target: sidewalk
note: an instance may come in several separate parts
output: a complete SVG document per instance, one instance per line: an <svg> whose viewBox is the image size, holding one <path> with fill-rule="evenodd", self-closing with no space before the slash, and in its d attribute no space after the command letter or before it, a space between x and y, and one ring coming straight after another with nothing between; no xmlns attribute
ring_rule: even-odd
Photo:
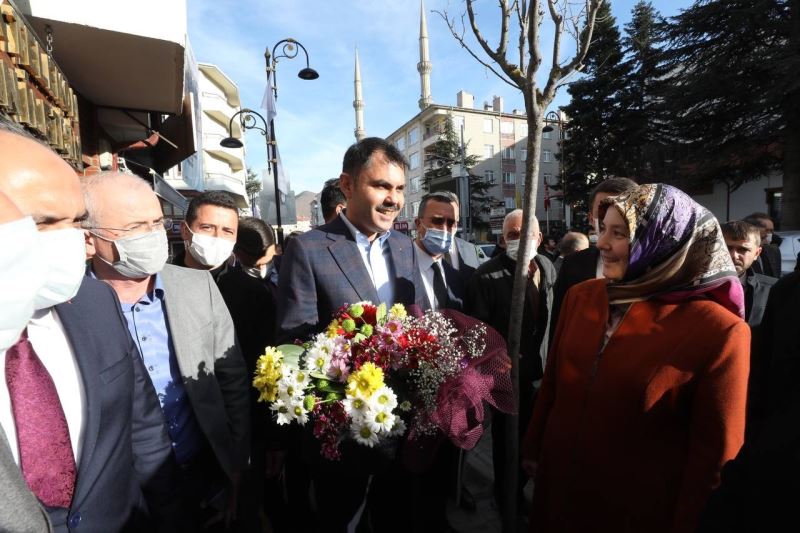
<svg viewBox="0 0 800 533"><path fill-rule="evenodd" d="M448 518L453 529L460 533L500 533L502 529L500 511L497 507L494 500L491 433L487 428L481 440L473 450L465 453L465 463L463 471L463 482L475 499L476 507L475 511L469 511L455 505L454 501L448 502ZM523 512L524 517L517 528L520 533L528 530L527 515ZM525 498L528 503L532 496L532 485L530 481L525 488Z"/></svg>

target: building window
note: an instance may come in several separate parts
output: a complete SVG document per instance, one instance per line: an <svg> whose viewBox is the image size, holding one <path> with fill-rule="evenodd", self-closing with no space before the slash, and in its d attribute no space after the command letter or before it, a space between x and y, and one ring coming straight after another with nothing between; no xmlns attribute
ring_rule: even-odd
<svg viewBox="0 0 800 533"><path fill-rule="evenodd" d="M408 135L408 140L409 146L417 144L419 135L419 131L417 126L416 128L416 126L409 130Z"/></svg>
<svg viewBox="0 0 800 533"><path fill-rule="evenodd" d="M414 152L410 154L409 159L409 170L413 170L419 167L420 161L420 159L419 152Z"/></svg>
<svg viewBox="0 0 800 533"><path fill-rule="evenodd" d="M506 184L515 184L515 174L512 172L503 172L503 183Z"/></svg>
<svg viewBox="0 0 800 533"><path fill-rule="evenodd" d="M494 146L490 144L486 145L484 145L484 158L489 159L493 157L494 155Z"/></svg>
<svg viewBox="0 0 800 533"><path fill-rule="evenodd" d="M419 211L419 209L420 201L416 201L412 203L412 212L411 217L416 217Z"/></svg>
<svg viewBox="0 0 800 533"><path fill-rule="evenodd" d="M488 118L490 119L484 119L483 122L483 132L486 133L492 133L493 131L493 119Z"/></svg>
<svg viewBox="0 0 800 533"><path fill-rule="evenodd" d="M552 137L552 131L547 131L543 132L543 139L551 139Z"/></svg>
<svg viewBox="0 0 800 533"><path fill-rule="evenodd" d="M513 134L514 132L514 126L513 122L509 121L502 121L500 124L500 132L503 134Z"/></svg>
<svg viewBox="0 0 800 533"><path fill-rule="evenodd" d="M520 161L526 161L527 157L527 149L523 148L519 149Z"/></svg>
<svg viewBox="0 0 800 533"><path fill-rule="evenodd" d="M406 146L405 143L405 137L401 135L396 141L395 144L396 148L401 151L404 151Z"/></svg>
<svg viewBox="0 0 800 533"><path fill-rule="evenodd" d="M484 178L486 182L490 183L494 183L494 174L493 170L485 170L484 173Z"/></svg>
<svg viewBox="0 0 800 533"><path fill-rule="evenodd" d="M548 163L552 161L552 152L548 150L544 150L542 153L542 161L546 163Z"/></svg>
<svg viewBox="0 0 800 533"><path fill-rule="evenodd" d="M505 197L504 200L505 205L506 209L510 209L512 210L516 208L515 198L513 197Z"/></svg>
<svg viewBox="0 0 800 533"><path fill-rule="evenodd" d="M554 176L550 173L544 173L543 176L543 181L549 185L554 183L552 179L553 177Z"/></svg>
<svg viewBox="0 0 800 533"><path fill-rule="evenodd" d="M453 126L455 131L457 135L459 135L462 127L464 126L465 122L465 120L463 116L454 116L453 119Z"/></svg>
<svg viewBox="0 0 800 533"><path fill-rule="evenodd" d="M505 147L503 151L503 158L506 159L514 159L514 151L513 147Z"/></svg>
<svg viewBox="0 0 800 533"><path fill-rule="evenodd" d="M420 177L416 177L411 179L411 192L418 192L420 189Z"/></svg>

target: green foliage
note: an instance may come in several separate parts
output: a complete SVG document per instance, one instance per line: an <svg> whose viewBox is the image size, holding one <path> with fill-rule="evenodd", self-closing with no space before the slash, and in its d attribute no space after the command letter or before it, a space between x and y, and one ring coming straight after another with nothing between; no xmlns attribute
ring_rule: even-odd
<svg viewBox="0 0 800 533"><path fill-rule="evenodd" d="M789 119L800 115L800 42L791 43L792 26L800 24L797 2L791 9L792 0L698 0L695 4L660 27L666 46L661 60L663 68L670 73L663 83L663 96L673 110L672 135L683 145L678 153L676 172L690 182L726 181L735 186L782 167L784 150L798 150L798 146L785 146L786 135L797 134L798 123ZM784 180L800 177L784 175Z"/></svg>
<svg viewBox="0 0 800 533"><path fill-rule="evenodd" d="M563 108L570 119L566 129L568 137L564 143L561 157L568 183L567 191L567 201L574 205L584 202L589 190L598 182L612 176L625 175L626 169L621 156L621 147L625 133L622 127L622 103L629 74L628 67L624 62L620 34L608 3L604 3L598 12L591 45L585 60L584 77L569 86L568 91L572 98L571 103Z"/></svg>
<svg viewBox="0 0 800 533"><path fill-rule="evenodd" d="M251 169L247 169L246 179L245 186L246 192L249 198L254 198L258 195L262 188L262 184L255 171Z"/></svg>

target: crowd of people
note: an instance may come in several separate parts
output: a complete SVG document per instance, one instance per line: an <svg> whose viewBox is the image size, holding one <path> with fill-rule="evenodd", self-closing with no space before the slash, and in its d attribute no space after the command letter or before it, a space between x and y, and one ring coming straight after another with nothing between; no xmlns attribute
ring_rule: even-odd
<svg viewBox="0 0 800 533"><path fill-rule="evenodd" d="M273 229L260 219L242 216L229 195L212 190L192 197L179 230L186 250L168 262L167 220L149 183L134 175L112 171L82 178L49 147L11 124L0 126L0 233L9 249L0 258L3 301L0 326L3 377L0 394L0 531L287 531L453 532L444 509L455 491L467 507L471 494L458 484L464 451L441 442L423 469L412 469L396 455L344 441L341 461L327 460L306 428L278 426L250 382L265 346L304 340L322 331L342 304L366 301L459 311L489 325L507 339L516 263L528 264L520 350L519 417L494 412L490 422L496 503L503 508L507 424L519 420L521 440L517 497L524 509L523 485L533 477L534 499L530 511L531 531L757 531L790 515L798 481L797 320L800 273L781 276L780 254L771 243L772 221L763 213L721 225L710 212L673 186L613 178L601 182L589 197L591 232L544 238L535 219L529 230L530 253L521 258L522 209L505 215L498 254L481 264L476 246L458 237L459 199L448 191L427 193L419 204L413 241L392 226L404 203L407 161L393 145L379 138L363 139L346 150L339 179L327 181L320 197L326 224L278 243Z"/></svg>

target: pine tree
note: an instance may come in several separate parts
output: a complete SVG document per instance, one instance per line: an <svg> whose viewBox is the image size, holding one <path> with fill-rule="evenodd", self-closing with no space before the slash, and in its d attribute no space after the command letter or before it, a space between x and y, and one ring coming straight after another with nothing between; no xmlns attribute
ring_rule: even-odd
<svg viewBox="0 0 800 533"><path fill-rule="evenodd" d="M695 183L723 181L735 186L782 168L784 181L783 228L800 228L800 75L800 0L697 0L693 6L672 19L663 29L667 45L662 64L670 73L665 97L676 112L674 124L686 151L679 161L680 174Z"/></svg>
<svg viewBox="0 0 800 533"><path fill-rule="evenodd" d="M659 61L660 45L658 38L657 26L662 19L649 1L641 0L633 7L631 21L625 25L624 52L626 57L625 65L628 75L622 95L622 108L619 127L624 133L620 140L620 148L623 167L627 176L641 182L655 182L665 178L665 160L668 160L672 140L666 127L669 121L669 115L665 109L665 102L658 92L659 84L665 73Z"/></svg>
<svg viewBox="0 0 800 533"><path fill-rule="evenodd" d="M465 155L462 159L460 136L455 130L452 117L448 116L443 123L443 130L438 139L426 151L426 170L423 176L422 187L427 192L445 189L456 191L452 184L452 177L453 167L462 164L469 177L469 187L470 209L473 229L488 228L488 218L481 216L489 213L492 199L489 195L489 189L493 186L485 178L472 172L473 167L480 161L477 155Z"/></svg>
<svg viewBox="0 0 800 533"><path fill-rule="evenodd" d="M563 144L561 157L568 183L566 200L573 205L584 205L589 190L598 182L611 176L624 175L625 169L622 163L620 149L623 135L619 127L621 120L621 102L628 72L624 63L620 34L608 2L604 2L598 12L591 47L584 61L584 77L569 86L568 91L572 98L570 104L562 108L569 118L566 127L567 137Z"/></svg>

